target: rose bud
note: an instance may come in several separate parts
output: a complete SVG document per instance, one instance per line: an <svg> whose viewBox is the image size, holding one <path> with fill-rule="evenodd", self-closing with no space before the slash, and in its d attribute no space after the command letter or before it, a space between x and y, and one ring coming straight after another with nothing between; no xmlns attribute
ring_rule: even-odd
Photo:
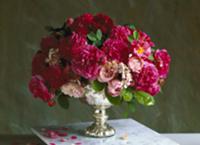
<svg viewBox="0 0 200 145"><path fill-rule="evenodd" d="M119 96L122 88L123 84L121 81L117 80L110 80L112 81L108 82L108 86L107 90L108 88L108 93L114 97Z"/></svg>

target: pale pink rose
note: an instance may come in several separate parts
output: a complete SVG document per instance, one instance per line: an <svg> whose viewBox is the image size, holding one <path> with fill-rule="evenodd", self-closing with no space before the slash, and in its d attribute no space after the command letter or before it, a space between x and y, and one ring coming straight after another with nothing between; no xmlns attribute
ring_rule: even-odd
<svg viewBox="0 0 200 145"><path fill-rule="evenodd" d="M66 95L68 95L75 98L79 98L83 97L85 91L83 87L77 83L73 82L69 82L65 84L61 87L62 94L63 93Z"/></svg>
<svg viewBox="0 0 200 145"><path fill-rule="evenodd" d="M143 64L142 60L135 57L131 57L130 59L129 57L128 65L132 72L137 73L139 73L141 70L143 66Z"/></svg>
<svg viewBox="0 0 200 145"><path fill-rule="evenodd" d="M108 82L114 78L118 70L118 65L116 61L111 61L113 62L107 62L105 65L104 64L100 70L98 78L97 78L99 82Z"/></svg>
<svg viewBox="0 0 200 145"><path fill-rule="evenodd" d="M117 80L110 80L112 81L108 82L108 86L107 90L108 88L108 93L114 97L119 96L122 88L123 84L121 81Z"/></svg>

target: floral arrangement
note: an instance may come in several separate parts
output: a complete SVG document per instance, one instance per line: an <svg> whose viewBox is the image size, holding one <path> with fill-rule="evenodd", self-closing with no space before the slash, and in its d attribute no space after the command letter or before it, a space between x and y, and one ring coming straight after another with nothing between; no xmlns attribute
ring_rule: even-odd
<svg viewBox="0 0 200 145"><path fill-rule="evenodd" d="M35 98L39 98L48 103L49 106L54 106L58 102L62 107L67 108L69 103L69 98L77 98L91 105L103 103L118 105L125 103L133 108L136 102L144 105L149 106L154 104L154 96L160 92L162 84L167 77L169 71L170 57L166 49L157 49L149 36L145 33L138 29L133 25L116 25L109 16L102 14L98 14L94 15L87 13L74 19L69 17L61 28L47 27L51 34L41 39L40 48L34 56L32 62L32 77L29 83L29 88Z"/></svg>

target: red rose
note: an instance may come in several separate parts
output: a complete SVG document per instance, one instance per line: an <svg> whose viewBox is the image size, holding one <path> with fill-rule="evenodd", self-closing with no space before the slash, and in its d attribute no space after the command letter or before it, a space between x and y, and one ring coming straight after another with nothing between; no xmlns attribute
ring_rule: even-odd
<svg viewBox="0 0 200 145"><path fill-rule="evenodd" d="M156 50L154 54L155 62L157 69L158 67L158 73L159 71L160 78L166 78L169 71L169 65L171 60L170 56L167 51L166 49L162 49L160 50Z"/></svg>
<svg viewBox="0 0 200 145"><path fill-rule="evenodd" d="M58 48L58 40L53 36L49 36L42 38L40 45L41 49L44 53L48 53L50 48Z"/></svg>
<svg viewBox="0 0 200 145"><path fill-rule="evenodd" d="M87 35L87 34L89 31L91 27L93 20L93 15L88 13L84 14L76 18L72 24L71 23L70 27L72 30L73 31L74 31L79 34L86 35Z"/></svg>
<svg viewBox="0 0 200 145"><path fill-rule="evenodd" d="M47 81L51 88L56 89L57 89L63 85L63 84L67 82L67 76L65 76L63 75L63 71L59 65L52 65L54 66L50 66L46 68L43 74L43 78Z"/></svg>
<svg viewBox="0 0 200 145"><path fill-rule="evenodd" d="M80 35L76 33L74 31L70 37L64 37L60 38L59 43L59 53L61 57L67 60L70 60L71 58L71 48L74 47L78 47L78 46L87 44L86 38L81 36L82 35Z"/></svg>
<svg viewBox="0 0 200 145"><path fill-rule="evenodd" d="M117 25L119 26L115 26L112 30L110 36L110 38L122 40L128 42L128 36L132 35L133 32L132 31L129 27L125 26L123 26Z"/></svg>
<svg viewBox="0 0 200 145"><path fill-rule="evenodd" d="M72 50L72 62L71 60L72 65L71 66L73 71L79 75L87 79L95 79L97 76L99 72L100 68L100 66L105 56L104 55L103 51L102 51L94 46L92 45L84 45L77 47L73 47Z"/></svg>
<svg viewBox="0 0 200 145"><path fill-rule="evenodd" d="M42 77L38 75L34 75L33 77L32 75L32 78L29 83L29 89L34 96L34 97L39 98L46 102L47 102L53 98L55 96L49 92L47 87L45 86L45 82L43 78Z"/></svg>
<svg viewBox="0 0 200 145"><path fill-rule="evenodd" d="M59 53L61 57L67 59L67 61L70 57L70 50L69 41L67 37L62 37L61 39L60 37L59 44Z"/></svg>
<svg viewBox="0 0 200 145"><path fill-rule="evenodd" d="M41 51L38 51L34 56L32 62L32 75L38 75L36 74L40 75L43 74L44 70L46 69L47 65L45 62L46 56L46 54Z"/></svg>
<svg viewBox="0 0 200 145"><path fill-rule="evenodd" d="M128 62L128 58L129 50L127 43L121 40L109 39L107 39L104 43L102 49L105 53L106 54L108 59L113 60L117 60L117 61L126 63Z"/></svg>
<svg viewBox="0 0 200 145"><path fill-rule="evenodd" d="M109 33L112 29L114 25L112 19L108 16L100 13L100 14L95 15L93 20L93 24L96 30L97 29L101 29L101 31L105 34L109 34Z"/></svg>

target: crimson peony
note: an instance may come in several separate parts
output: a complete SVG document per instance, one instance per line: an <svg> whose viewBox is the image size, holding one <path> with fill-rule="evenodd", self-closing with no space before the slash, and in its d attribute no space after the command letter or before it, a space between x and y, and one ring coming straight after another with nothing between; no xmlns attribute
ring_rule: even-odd
<svg viewBox="0 0 200 145"><path fill-rule="evenodd" d="M104 52L92 45L84 45L77 47L73 47L72 50L72 58L71 62L72 66L72 70L79 75L87 79L92 79L92 80L96 78L99 72L101 65L103 62L105 58L105 56Z"/></svg>
<svg viewBox="0 0 200 145"><path fill-rule="evenodd" d="M123 40L123 41L128 42L128 38L131 34L132 35L133 32L132 31L128 26L123 26L117 25L119 26L115 26L112 30L110 36L110 38L114 39Z"/></svg>
<svg viewBox="0 0 200 145"><path fill-rule="evenodd" d="M117 60L117 61L126 63L128 62L128 58L129 50L127 43L123 42L125 41L112 39L107 39L104 43L102 47L102 49L105 53L107 56L108 60Z"/></svg>

